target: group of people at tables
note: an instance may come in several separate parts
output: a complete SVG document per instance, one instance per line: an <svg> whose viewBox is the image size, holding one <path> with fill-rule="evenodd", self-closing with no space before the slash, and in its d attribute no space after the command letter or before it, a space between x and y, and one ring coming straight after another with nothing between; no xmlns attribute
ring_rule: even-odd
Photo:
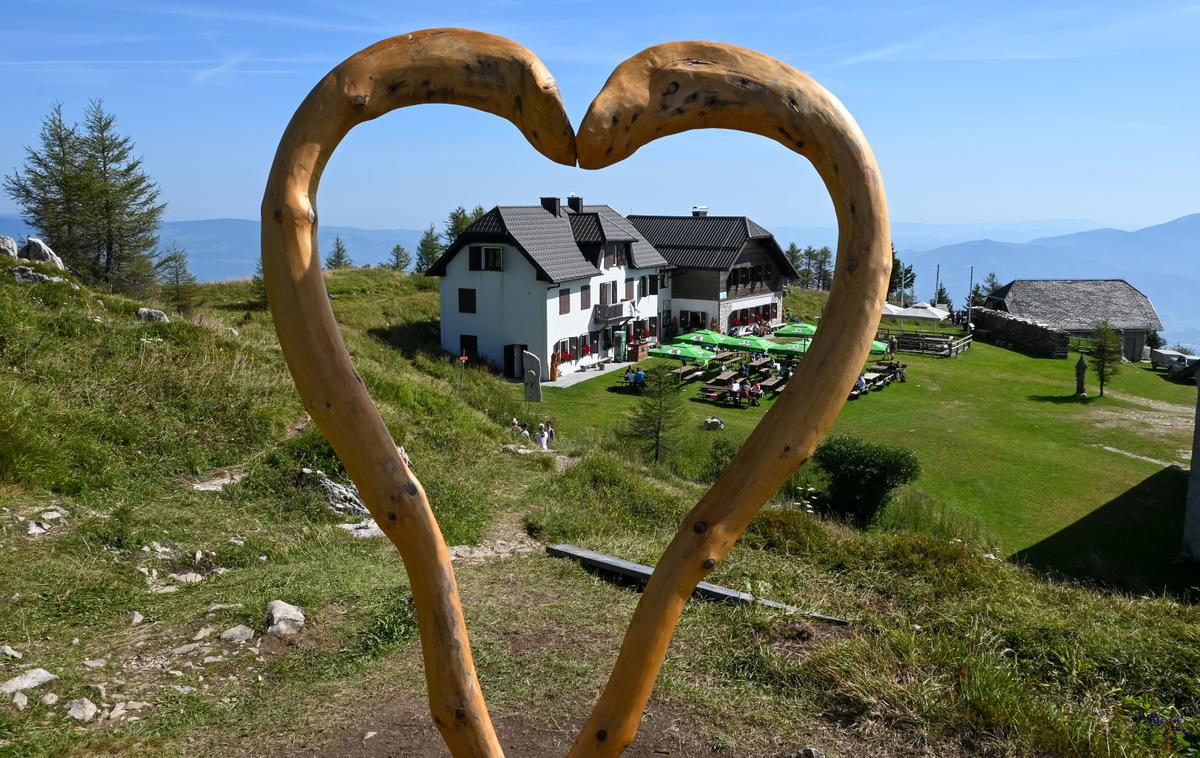
<svg viewBox="0 0 1200 758"><path fill-rule="evenodd" d="M768 359L764 362L765 354L751 354L750 360L743 362L738 369L722 373L701 388L701 395L712 400L724 400L736 408L759 406L764 395L770 390L779 391L791 376L793 370L790 364L784 364ZM770 378L760 380L755 378L759 371L772 374Z"/></svg>

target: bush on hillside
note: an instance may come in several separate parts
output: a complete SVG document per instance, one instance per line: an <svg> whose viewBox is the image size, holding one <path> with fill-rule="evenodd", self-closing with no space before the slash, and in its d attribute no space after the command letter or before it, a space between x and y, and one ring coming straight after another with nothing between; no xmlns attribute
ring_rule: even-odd
<svg viewBox="0 0 1200 758"><path fill-rule="evenodd" d="M906 448L884 445L849 436L830 436L814 452L813 460L828 476L828 495L826 507L831 514L847 517L860 527L869 525L887 502L893 490L916 479L920 472L920 464L914 452Z"/></svg>

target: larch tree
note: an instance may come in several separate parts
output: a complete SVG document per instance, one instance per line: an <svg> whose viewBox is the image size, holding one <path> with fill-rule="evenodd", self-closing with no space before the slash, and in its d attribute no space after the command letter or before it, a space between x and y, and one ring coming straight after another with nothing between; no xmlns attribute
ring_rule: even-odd
<svg viewBox="0 0 1200 758"><path fill-rule="evenodd" d="M983 283L983 288L985 295L990 294L1001 288L1003 285L999 279L995 272L989 272L986 276Z"/></svg>
<svg viewBox="0 0 1200 758"><path fill-rule="evenodd" d="M325 268L328 270L335 270L349 268L354 265L349 255L344 241L340 235L336 235L331 251L325 262Z"/></svg>
<svg viewBox="0 0 1200 758"><path fill-rule="evenodd" d="M188 252L173 245L159 259L156 266L158 284L163 298L172 307L181 312L185 313L195 308L199 300L199 292L197 279L190 271L188 265Z"/></svg>
<svg viewBox="0 0 1200 758"><path fill-rule="evenodd" d="M106 284L115 290L135 294L143 293L154 281L153 252L158 243L157 232L167 205L158 201L161 194L159 187L142 168L142 159L133 155L134 145L132 138L116 132L116 116L105 111L101 100L93 100L86 110L81 141L85 181L84 200L81 210L89 265L94 280Z"/></svg>
<svg viewBox="0 0 1200 758"><path fill-rule="evenodd" d="M827 246L817 249L813 259L812 268L812 275L814 287L820 290L828 290L832 287L833 271L833 251Z"/></svg>
<svg viewBox="0 0 1200 758"><path fill-rule="evenodd" d="M412 256L402 244L395 244L391 251L388 263L388 267L399 271L406 271L411 267L413 260Z"/></svg>
<svg viewBox="0 0 1200 758"><path fill-rule="evenodd" d="M641 396L631 415L619 429L618 434L620 438L640 451L655 463L659 463L674 444L685 412L678 380L666 365L655 365L645 369L645 382Z"/></svg>
<svg viewBox="0 0 1200 758"><path fill-rule="evenodd" d="M62 104L55 102L42 123L38 147L26 147L24 168L4 177L4 190L20 209L22 217L63 260L66 265L90 281L83 223L85 198L89 184L84 167L82 140L77 125L68 124L63 115Z"/></svg>
<svg viewBox="0 0 1200 758"><path fill-rule="evenodd" d="M434 225L430 224L422 236L417 249L417 257L414 272L419 273L425 273L439 259L444 251L444 247Z"/></svg>
<svg viewBox="0 0 1200 758"><path fill-rule="evenodd" d="M1093 348L1089 360L1089 364L1099 383L1099 394L1103 398L1105 385L1117 374L1123 360L1122 344L1121 335L1106 321L1096 325L1093 335Z"/></svg>
<svg viewBox="0 0 1200 758"><path fill-rule="evenodd" d="M449 213L443 229L443 245L449 247L459 235L487 212L480 206L476 206L468 212L461 204Z"/></svg>

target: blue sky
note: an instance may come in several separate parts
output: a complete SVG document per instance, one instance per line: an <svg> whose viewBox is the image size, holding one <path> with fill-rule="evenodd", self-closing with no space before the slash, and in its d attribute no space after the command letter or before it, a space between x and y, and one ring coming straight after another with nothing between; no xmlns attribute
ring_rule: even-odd
<svg viewBox="0 0 1200 758"><path fill-rule="evenodd" d="M508 36L535 51L555 74L576 124L616 63L652 44L681 39L710 39L754 47L808 72L842 99L861 124L880 159L894 220L939 223L1075 218L1133 229L1200 210L1200 2L978 3L749 3L491 2L311 2L265 3L7 0L0 58L0 173L19 166L24 146L35 142L41 118L56 99L78 118L89 98L101 97L133 138L169 203L168 219L255 218L265 176L280 133L297 104L322 74L345 57L381 38L432 26L465 26ZM769 225L833 225L832 209L810 165L770 141L732 132L691 133L652 144L625 163L596 174L555 166L538 157L507 122L463 108L430 106L401 110L355 130L335 154L322 183L319 206L326 224L420 228L457 204L533 203L538 195L574 192L629 212L685 212L692 204L709 204L715 213L746 213ZM0 213L15 210L8 197L0 197Z"/></svg>

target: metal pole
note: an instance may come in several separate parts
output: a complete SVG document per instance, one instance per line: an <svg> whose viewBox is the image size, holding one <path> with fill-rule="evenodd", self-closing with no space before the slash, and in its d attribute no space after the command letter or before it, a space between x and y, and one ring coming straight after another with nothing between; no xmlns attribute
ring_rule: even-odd
<svg viewBox="0 0 1200 758"><path fill-rule="evenodd" d="M967 306L966 330L968 335L972 333L971 323L972 325L971 314L973 306L973 272L974 266L970 265L970 276L968 292Z"/></svg>

